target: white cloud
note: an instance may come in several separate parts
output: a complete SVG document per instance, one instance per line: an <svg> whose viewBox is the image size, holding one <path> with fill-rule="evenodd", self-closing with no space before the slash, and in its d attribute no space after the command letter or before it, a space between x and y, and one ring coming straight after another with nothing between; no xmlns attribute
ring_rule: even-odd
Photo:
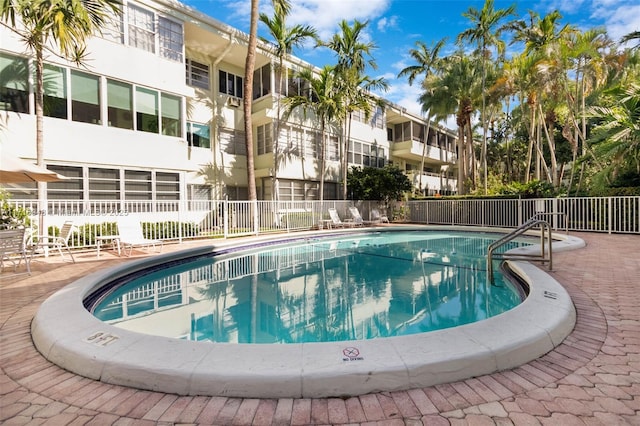
<svg viewBox="0 0 640 426"><path fill-rule="evenodd" d="M379 20L377 24L377 29L381 32L386 32L387 29L393 29L398 27L398 17L396 16L392 16L388 18L384 17Z"/></svg>
<svg viewBox="0 0 640 426"><path fill-rule="evenodd" d="M330 37L334 34L339 23L343 20L350 22L356 19L360 21L364 21L376 19L382 15L388 8L390 4L390 0L299 0L292 3L292 9L287 21L294 25L298 24L305 25L312 25L318 32L322 39L326 39Z"/></svg>
<svg viewBox="0 0 640 426"><path fill-rule="evenodd" d="M626 6L620 7L616 10L607 18L605 23L608 33L613 40L619 41L621 37L634 31L640 31L640 5L636 5L634 6Z"/></svg>

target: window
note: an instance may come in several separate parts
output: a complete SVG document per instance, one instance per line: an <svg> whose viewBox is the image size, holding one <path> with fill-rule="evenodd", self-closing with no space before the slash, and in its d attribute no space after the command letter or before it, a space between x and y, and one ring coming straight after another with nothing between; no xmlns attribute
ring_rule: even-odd
<svg viewBox="0 0 640 426"><path fill-rule="evenodd" d="M248 200L248 187L227 186L225 189L225 195L229 198L227 199L231 201L244 200Z"/></svg>
<svg viewBox="0 0 640 426"><path fill-rule="evenodd" d="M288 143L285 149L285 153L288 155L301 156L302 148L302 143L303 133L301 129L291 128L289 134Z"/></svg>
<svg viewBox="0 0 640 426"><path fill-rule="evenodd" d="M412 140L420 142L426 142L425 135L425 130L426 130L425 126L419 123L413 122L412 125Z"/></svg>
<svg viewBox="0 0 640 426"><path fill-rule="evenodd" d="M181 119L181 105L180 98L178 97L162 93L161 98L162 124L162 133L163 135L180 137L182 128Z"/></svg>
<svg viewBox="0 0 640 426"><path fill-rule="evenodd" d="M117 169L89 168L88 172L89 182L88 180L89 194L89 199L94 200L120 200L120 171Z"/></svg>
<svg viewBox="0 0 640 426"><path fill-rule="evenodd" d="M134 129L133 116L132 91L132 85L112 80L107 80L107 93L108 115L108 122L109 126L126 129Z"/></svg>
<svg viewBox="0 0 640 426"><path fill-rule="evenodd" d="M156 200L179 200L180 198L179 174L175 173L156 172Z"/></svg>
<svg viewBox="0 0 640 426"><path fill-rule="evenodd" d="M100 81L99 77L92 75L72 70L71 73L71 87L72 109L72 120L74 121L97 124L101 124L100 91Z"/></svg>
<svg viewBox="0 0 640 426"><path fill-rule="evenodd" d="M257 129L257 147L258 155L273 153L273 135L271 122L267 124L258 126Z"/></svg>
<svg viewBox="0 0 640 426"><path fill-rule="evenodd" d="M47 64L45 64L43 76L44 90L44 115L50 117L66 119L68 117L66 72L63 68Z"/></svg>
<svg viewBox="0 0 640 426"><path fill-rule="evenodd" d="M281 201L300 201L317 199L318 193L318 183L295 180L279 179L279 193Z"/></svg>
<svg viewBox="0 0 640 426"><path fill-rule="evenodd" d="M147 132L158 133L158 94L156 91L147 89L140 87L136 87L136 130Z"/></svg>
<svg viewBox="0 0 640 426"><path fill-rule="evenodd" d="M362 147L363 154L362 157L362 165L366 167L375 167L376 163L375 158L375 153L374 156L374 160L372 163L371 159L372 155L371 154L371 146L367 144L363 144Z"/></svg>
<svg viewBox="0 0 640 426"><path fill-rule="evenodd" d="M195 123L187 122L187 139L190 146L197 147L206 148L210 148L210 131L209 126Z"/></svg>
<svg viewBox="0 0 640 426"><path fill-rule="evenodd" d="M83 172L82 167L61 166L55 165L49 165L47 168L66 177L65 181L51 182L47 184L47 197L51 200L83 200Z"/></svg>
<svg viewBox="0 0 640 426"><path fill-rule="evenodd" d="M361 110L356 110L351 112L351 117L353 121L362 122L364 123L365 121L365 112Z"/></svg>
<svg viewBox="0 0 640 426"><path fill-rule="evenodd" d="M310 158L318 158L319 147L321 142L321 133L319 132L307 131L304 137L304 156Z"/></svg>
<svg viewBox="0 0 640 426"><path fill-rule="evenodd" d="M384 168L386 163L385 152L384 148L377 147L377 156L378 168Z"/></svg>
<svg viewBox="0 0 640 426"><path fill-rule="evenodd" d="M10 55L0 53L0 74L2 78L0 81L0 110L22 113L29 113L28 68L26 59Z"/></svg>
<svg viewBox="0 0 640 426"><path fill-rule="evenodd" d="M208 201L212 199L211 191L211 187L208 185L188 185L188 196L190 201Z"/></svg>
<svg viewBox="0 0 640 426"><path fill-rule="evenodd" d="M209 66L189 59L187 59L186 64L186 83L192 86L204 89L209 90L210 86L209 73Z"/></svg>
<svg viewBox="0 0 640 426"><path fill-rule="evenodd" d="M349 154L348 158L350 163L358 164L358 165L362 164L362 143L360 142L350 141L349 144Z"/></svg>
<svg viewBox="0 0 640 426"><path fill-rule="evenodd" d="M129 3L128 8L129 38L128 43L131 46L136 47L149 52L155 53L155 29L154 14L152 11L146 10L135 5Z"/></svg>
<svg viewBox="0 0 640 426"><path fill-rule="evenodd" d="M239 98L243 98L243 78L221 70L219 73L219 92L221 93L230 95Z"/></svg>
<svg viewBox="0 0 640 426"><path fill-rule="evenodd" d="M173 21L163 17L158 17L159 48L160 56L178 62L182 62L183 54L183 29L182 24Z"/></svg>
<svg viewBox="0 0 640 426"><path fill-rule="evenodd" d="M123 13L115 13L111 11L111 8L104 9L106 14L103 26L100 32L100 36L105 39L121 44L124 43L124 34ZM117 7L121 12L121 5Z"/></svg>
<svg viewBox="0 0 640 426"><path fill-rule="evenodd" d="M239 155L246 155L245 135L244 132L232 129L220 129L220 151L228 154Z"/></svg>
<svg viewBox="0 0 640 426"><path fill-rule="evenodd" d="M339 150L338 137L330 135L327 137L326 156L326 160L339 160Z"/></svg>
<svg viewBox="0 0 640 426"><path fill-rule="evenodd" d="M254 71L253 86L253 99L257 99L270 93L271 79L271 66L272 65L268 64Z"/></svg>
<svg viewBox="0 0 640 426"><path fill-rule="evenodd" d="M384 111L382 107L380 106L376 106L370 121L371 126L376 128L383 129L385 124L384 121Z"/></svg>
<svg viewBox="0 0 640 426"><path fill-rule="evenodd" d="M149 171L143 171L125 170L125 200L151 200L152 191L151 172Z"/></svg>

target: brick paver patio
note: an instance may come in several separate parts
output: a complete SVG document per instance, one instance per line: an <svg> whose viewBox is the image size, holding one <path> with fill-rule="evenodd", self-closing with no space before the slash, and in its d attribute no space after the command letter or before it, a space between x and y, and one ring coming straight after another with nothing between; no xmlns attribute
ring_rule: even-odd
<svg viewBox="0 0 640 426"><path fill-rule="evenodd" d="M542 358L511 370L434 387L365 395L344 399L253 399L181 396L108 385L71 374L45 360L35 349L30 338L29 325L40 303L71 280L101 268L127 260L108 255L96 259L95 252L79 254L77 264L64 263L54 256L48 261L37 260L32 263L32 276L3 277L0 282L0 423L7 425L19 424L40 425L161 425L184 424L219 425L323 424L448 425L640 425L640 236L576 233L588 243L582 250L554 254L554 277L567 288L577 308L577 326L565 342ZM185 247L169 245L166 251Z"/></svg>

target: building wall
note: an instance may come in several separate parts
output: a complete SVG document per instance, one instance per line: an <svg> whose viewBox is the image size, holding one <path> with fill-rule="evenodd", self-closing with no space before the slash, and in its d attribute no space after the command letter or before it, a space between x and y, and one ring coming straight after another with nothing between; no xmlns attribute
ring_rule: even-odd
<svg viewBox="0 0 640 426"><path fill-rule="evenodd" d="M236 188L247 188L246 157L243 153L244 137L244 117L240 100L220 91L220 71L240 77L244 76L243 67L246 51L246 35L192 9L174 3L148 2L144 5L130 2L125 5L126 14L130 12L127 5L140 6L144 12L153 15L157 25L159 19L182 26L184 43L171 59L162 56L158 39L161 30L156 28L155 53L126 44L130 26L125 24L123 35L107 31L105 36L92 38L88 44L89 57L85 67L79 71L99 77L101 120L96 123L85 123L67 119L44 117L44 161L49 166L64 165L88 168L119 169L125 186L124 170L137 170L174 173L179 176L181 197L187 197L190 185L213 185L211 196L219 197L228 192L243 193ZM136 99L136 89L156 91L159 102L164 95L179 99L180 130L173 136L112 127L108 119L107 80L130 84ZM395 116L394 120L423 121L420 117L397 113L392 106L385 114L383 124L376 126L356 119L352 120L350 136L356 152L349 155L350 164L380 166L392 162L401 166L413 161L415 167L415 157L392 158L394 141L387 140L388 117ZM275 121L277 114L277 103L274 94L277 84L271 65L271 92L254 100L253 110L255 163L257 184L264 198L273 192L270 183L274 172L273 153L258 153L257 128ZM3 149L27 159L36 159L33 83L31 81L29 102L31 114L7 112L5 129L0 137ZM304 187L316 185L320 178L318 155L296 155L290 139L281 137L281 143L289 144L288 155L281 155L276 175L285 182L300 181ZM196 87L185 80L185 62L188 58L208 66L209 88ZM22 56L25 52L24 45L4 26L0 31L0 53ZM210 147L193 146L187 134L192 123L209 127ZM72 101L69 76L76 67L52 55L45 57L46 63L62 67L67 76L67 106L71 110ZM340 176L340 165L334 149L333 156L328 158L324 175L327 184L338 183ZM311 117L304 121L299 114L287 123L291 128L306 132L319 132L318 123ZM277 60L263 48L259 48L256 60L256 70ZM454 157L450 154L430 162L449 165ZM383 157L373 160L369 158L371 150ZM293 67L301 67L301 61L293 57ZM123 187L118 197L126 197ZM164 101L158 106L164 111Z"/></svg>

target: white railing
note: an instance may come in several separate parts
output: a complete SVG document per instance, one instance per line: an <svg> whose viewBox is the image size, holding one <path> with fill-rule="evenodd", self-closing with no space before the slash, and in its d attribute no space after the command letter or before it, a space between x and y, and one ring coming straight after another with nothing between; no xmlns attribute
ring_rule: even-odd
<svg viewBox="0 0 640 426"><path fill-rule="evenodd" d="M415 223L434 224L463 225L516 228L534 216L542 217L549 222L554 230L581 231L640 234L640 196L635 196L618 197L553 198L543 199L498 199L476 200L455 200L447 199L414 201L406 203L407 220Z"/></svg>
<svg viewBox="0 0 640 426"><path fill-rule="evenodd" d="M491 227L516 228L535 216L544 218L554 230L640 234L640 196L630 197L457 200L449 199L438 199L397 203L387 210L381 203L373 201L259 201L255 202L218 200L214 201L91 201L49 200L44 211L39 210L37 200L8 200L10 204L24 209L29 213L32 227L42 222L49 234L56 234L66 220L72 220L76 228L68 245L73 248L95 248L96 236L117 235L116 221L119 215L136 215L142 223L145 237L170 241L199 238L221 238L316 229L323 219L328 219L328 207L336 208L342 220L351 218L347 207L356 205L366 221L372 209L378 209L393 221L427 224L468 225Z"/></svg>
<svg viewBox="0 0 640 426"><path fill-rule="evenodd" d="M348 207L356 205L365 219L369 217L370 210L376 208L381 209L377 202L327 201L259 201L255 202L218 200L210 201L134 201L118 202L114 201L58 200L48 200L46 209L39 209L37 200L13 200L7 200L11 205L23 209L28 213L31 229L40 225L48 231L36 233L43 234L56 235L65 221L73 221L75 229L68 244L72 248L96 248L96 236L117 235L117 221L119 216L134 215L139 218L146 238L179 241L198 238L225 238L281 232L290 232L317 228L323 219L329 219L327 211L331 207L335 208L343 219L351 218Z"/></svg>

